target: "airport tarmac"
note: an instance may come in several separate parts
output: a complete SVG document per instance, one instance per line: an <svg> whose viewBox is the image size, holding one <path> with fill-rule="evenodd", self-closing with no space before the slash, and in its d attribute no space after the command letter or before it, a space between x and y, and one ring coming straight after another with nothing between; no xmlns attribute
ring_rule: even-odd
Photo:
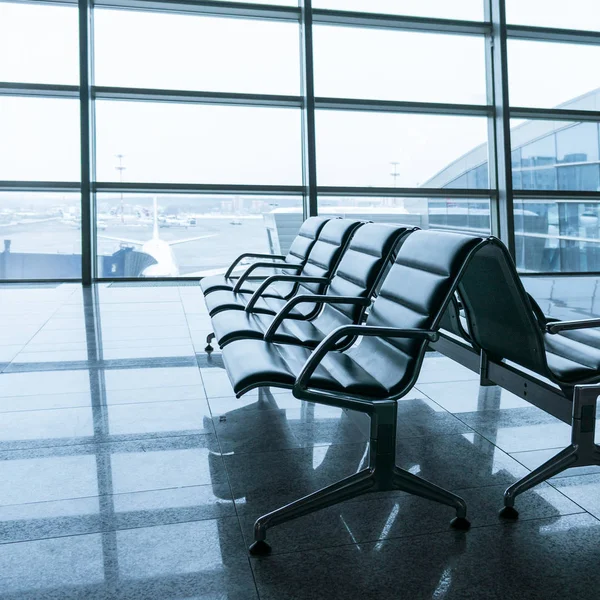
<svg viewBox="0 0 600 600"><path fill-rule="evenodd" d="M206 239L196 240L172 246L181 275L227 267L236 256L246 251L269 252L266 228L262 216L247 218L228 215L220 218L212 216L203 220L199 215L196 226L182 227L159 227L159 238L167 242L209 235ZM4 247L4 240L11 240L11 251L15 253L81 254L81 230L60 220L47 220L42 222L21 224L0 227L0 252ZM120 248L120 242L113 240L103 239L104 236L134 240L144 243L152 238L153 228L152 223L122 223L117 218L105 222L106 228L98 231L98 255L111 255ZM74 273L72 277L79 277L79 273Z"/></svg>

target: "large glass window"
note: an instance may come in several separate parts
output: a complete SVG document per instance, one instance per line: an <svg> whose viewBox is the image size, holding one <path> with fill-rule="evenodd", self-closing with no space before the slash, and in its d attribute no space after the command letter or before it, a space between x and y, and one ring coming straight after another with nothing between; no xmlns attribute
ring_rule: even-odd
<svg viewBox="0 0 600 600"><path fill-rule="evenodd" d="M81 234L80 195L73 193L62 193L0 192L0 280L31 279L76 279L81 277Z"/></svg>
<svg viewBox="0 0 600 600"><path fill-rule="evenodd" d="M600 110L600 73L591 66L600 63L600 45L588 45L516 40L508 40L508 62L510 103L514 106L551 108L556 107L583 110Z"/></svg>
<svg viewBox="0 0 600 600"><path fill-rule="evenodd" d="M586 191L598 191L600 186L599 137L597 123L577 123L558 121L533 120L524 122L511 130L511 139L513 150L513 188L518 189Z"/></svg>
<svg viewBox="0 0 600 600"><path fill-rule="evenodd" d="M343 186L424 187L443 187L456 176L456 171L465 172L469 170L471 161L475 161L473 166L480 164L479 151L486 157L487 123L485 118L411 114L396 114L365 112L317 110L317 157L318 179L320 185ZM467 188L471 184L477 185L485 182L475 179L465 182ZM465 154L483 142L483 146L475 153Z"/></svg>
<svg viewBox="0 0 600 600"><path fill-rule="evenodd" d="M95 81L97 85L111 86L251 93L298 95L300 90L299 27L297 23L212 17L149 12L96 9L95 14Z"/></svg>
<svg viewBox="0 0 600 600"><path fill-rule="evenodd" d="M11 97L0 97L0 180L41 181L80 181L80 172L79 104L77 100L66 99Z"/></svg>
<svg viewBox="0 0 600 600"><path fill-rule="evenodd" d="M584 202L575 200L551 201L515 200L515 234L517 267L524 272L573 272L600 271L600 201Z"/></svg>
<svg viewBox="0 0 600 600"><path fill-rule="evenodd" d="M244 184L271 184L300 185L302 180L301 141L301 110L276 108L237 107L189 104L112 101L96 101L97 160L97 176L100 181L154 182Z"/></svg>
<svg viewBox="0 0 600 600"><path fill-rule="evenodd" d="M236 257L247 251L276 253L287 252L290 242L302 223L302 201L301 197L273 196L162 194L101 193L97 195L97 227L98 271L99 277L146 277L203 276L223 272Z"/></svg>
<svg viewBox="0 0 600 600"><path fill-rule="evenodd" d="M54 6L20 2L0 2L0 81L53 84L78 84L79 79L78 60L78 36L77 11L75 7Z"/></svg>
<svg viewBox="0 0 600 600"><path fill-rule="evenodd" d="M484 50L484 37L470 37L397 31L325 26L314 26L315 74L315 92L317 96L412 101L486 104L486 94Z"/></svg>
<svg viewBox="0 0 600 600"><path fill-rule="evenodd" d="M348 197L320 196L319 201L320 214L327 215L363 219L375 222L396 223L428 229L440 229L481 234L490 234L490 199L438 198L413 198L348 196Z"/></svg>
<svg viewBox="0 0 600 600"><path fill-rule="evenodd" d="M506 14L508 23L514 24L600 31L600 7L597 0L572 0L567 3L563 0L506 0Z"/></svg>
<svg viewBox="0 0 600 600"><path fill-rule="evenodd" d="M368 2L361 0L313 0L313 7L349 11L375 12L402 15L441 18L476 20L484 20L483 0L458 0L451 2L444 0L401 0L372 0Z"/></svg>

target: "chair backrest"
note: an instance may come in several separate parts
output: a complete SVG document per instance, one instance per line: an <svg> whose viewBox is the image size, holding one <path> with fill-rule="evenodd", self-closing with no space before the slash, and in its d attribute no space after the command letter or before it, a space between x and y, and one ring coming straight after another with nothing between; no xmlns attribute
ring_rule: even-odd
<svg viewBox="0 0 600 600"><path fill-rule="evenodd" d="M364 224L364 221L352 219L330 219L323 227L316 241L313 245L300 275L315 277L330 277L346 249L351 238L357 228ZM325 285L316 283L301 283L299 293L320 293Z"/></svg>
<svg viewBox="0 0 600 600"><path fill-rule="evenodd" d="M330 284L325 293L329 296L343 296L369 298L373 295L382 275L393 260L395 251L401 238L416 230L416 228L402 225L367 223L359 228L352 238L349 245L336 269ZM325 304L317 319L330 320L338 324L349 323L357 323L366 308L353 304Z"/></svg>
<svg viewBox="0 0 600 600"><path fill-rule="evenodd" d="M396 259L384 280L378 295L372 306L366 322L369 326L390 327L404 329L418 329L437 330L444 311L454 292L464 268L477 248L486 244L485 238L464 234L427 230L409 234L398 250ZM347 352L359 366L387 389L390 396L399 397L411 388L416 380L427 345L427 341L396 338L364 337L358 345Z"/></svg>
<svg viewBox="0 0 600 600"><path fill-rule="evenodd" d="M545 353L542 327L536 317L534 307L523 286L507 249L499 240L492 238L489 243L474 255L459 284L458 292L463 304L469 332L473 344L495 360L507 359L544 376L549 376Z"/></svg>
<svg viewBox="0 0 600 600"><path fill-rule="evenodd" d="M323 228L327 222L332 219L329 217L318 217L310 217L304 221L291 245L285 258L285 262L291 264L304 264L314 244L318 238ZM285 268L281 270L285 273ZM290 271L290 273L295 273L295 271Z"/></svg>

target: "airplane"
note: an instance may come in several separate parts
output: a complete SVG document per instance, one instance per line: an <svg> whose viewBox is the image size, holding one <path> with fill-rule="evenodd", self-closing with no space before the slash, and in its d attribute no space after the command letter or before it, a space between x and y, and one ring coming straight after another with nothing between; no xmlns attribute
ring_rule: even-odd
<svg viewBox="0 0 600 600"><path fill-rule="evenodd" d="M143 271L142 276L147 277L176 277L180 274L176 259L171 246L209 238L218 236L218 234L209 234L167 242L159 238L158 207L158 201L156 197L153 200L154 215L153 224L153 238L147 241L134 240L125 238L102 235L98 235L99 238L110 240L132 245L141 246L141 252L149 255L156 260L156 263L148 267Z"/></svg>

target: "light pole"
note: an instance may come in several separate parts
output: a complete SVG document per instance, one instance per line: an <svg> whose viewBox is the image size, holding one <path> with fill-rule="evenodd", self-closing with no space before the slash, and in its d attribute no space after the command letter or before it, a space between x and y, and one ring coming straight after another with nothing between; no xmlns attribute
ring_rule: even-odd
<svg viewBox="0 0 600 600"><path fill-rule="evenodd" d="M119 161L119 165L114 168L119 172L119 180L122 185L123 179L123 171L127 169L123 164L124 155L120 154L117 154L116 157ZM120 202L121 222L124 223L124 212L123 195L123 191L121 187L120 196Z"/></svg>
<svg viewBox="0 0 600 600"><path fill-rule="evenodd" d="M395 188L397 185L397 179L400 175L400 174L397 169L399 162L390 162L390 163L393 167L394 171L390 174L393 178Z"/></svg>

